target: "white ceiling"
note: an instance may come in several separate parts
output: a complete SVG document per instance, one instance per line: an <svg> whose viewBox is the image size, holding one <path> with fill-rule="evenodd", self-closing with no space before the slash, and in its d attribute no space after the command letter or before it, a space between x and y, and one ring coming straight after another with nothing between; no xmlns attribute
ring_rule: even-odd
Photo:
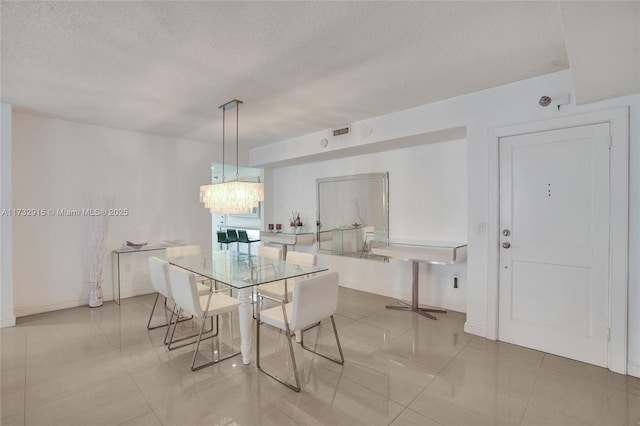
<svg viewBox="0 0 640 426"><path fill-rule="evenodd" d="M110 2L2 1L1 11L1 99L17 110L91 124L216 143L221 143L221 113L218 106L234 98L245 101L240 110L240 143L245 148L263 145L491 87L571 68L578 101L587 102L640 91L640 2L393 2L150 2L119 1ZM615 83L607 74L615 67Z"/></svg>

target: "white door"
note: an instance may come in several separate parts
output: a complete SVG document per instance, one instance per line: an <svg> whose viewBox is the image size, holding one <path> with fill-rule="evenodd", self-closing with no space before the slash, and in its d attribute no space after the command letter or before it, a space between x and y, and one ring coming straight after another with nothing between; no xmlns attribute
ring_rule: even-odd
<svg viewBox="0 0 640 426"><path fill-rule="evenodd" d="M500 138L500 225L499 340L606 367L608 363L609 316L609 280L610 142L609 123L604 123L508 137Z"/></svg>

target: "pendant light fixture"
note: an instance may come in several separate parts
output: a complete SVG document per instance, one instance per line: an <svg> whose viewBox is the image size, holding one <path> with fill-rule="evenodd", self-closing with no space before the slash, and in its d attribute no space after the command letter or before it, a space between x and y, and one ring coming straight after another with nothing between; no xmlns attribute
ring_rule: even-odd
<svg viewBox="0 0 640 426"><path fill-rule="evenodd" d="M206 208L208 208L212 214L247 214L252 213L253 209L258 207L260 201L264 201L264 195L263 184L259 182L244 182L239 180L238 154L239 150L238 137L238 128L239 106L244 102L234 99L218 107L223 110L223 134L222 143L223 147L222 166L222 183L204 185L200 186L200 202L204 203ZM225 151L225 133L226 111L236 108L236 181L225 182L225 167L224 163Z"/></svg>

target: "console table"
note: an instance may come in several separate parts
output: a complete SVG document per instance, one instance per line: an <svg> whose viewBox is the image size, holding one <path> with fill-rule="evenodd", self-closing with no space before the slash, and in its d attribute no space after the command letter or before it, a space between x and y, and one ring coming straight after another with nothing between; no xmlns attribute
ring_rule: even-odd
<svg viewBox="0 0 640 426"><path fill-rule="evenodd" d="M160 244L152 244L144 246L140 248L126 247L119 248L112 251L112 274L113 300L118 304L120 304L120 277L121 273L120 266L120 255L131 254L142 252L163 251L168 247L180 246L185 244L158 243Z"/></svg>
<svg viewBox="0 0 640 426"><path fill-rule="evenodd" d="M320 231L318 236L319 250L325 251L334 254L338 254L342 255L349 254L354 256L359 255L363 252L363 227L349 227L337 228Z"/></svg>
<svg viewBox="0 0 640 426"><path fill-rule="evenodd" d="M435 312L446 313L446 310L419 308L419 263L438 264L450 264L460 262L466 260L467 254L467 245L464 243L424 241L426 242L406 243L391 243L386 246L373 247L372 252L377 255L403 260L412 261L412 296L411 305L398 306L392 305L385 306L389 309L406 310L415 312L431 319L436 320L437 318L428 312Z"/></svg>
<svg viewBox="0 0 640 426"><path fill-rule="evenodd" d="M301 232L297 233L293 232L260 231L260 237L261 241L276 244L282 245L283 260L286 260L287 250L288 246L301 245L312 245L314 242L314 238L315 234L311 232Z"/></svg>

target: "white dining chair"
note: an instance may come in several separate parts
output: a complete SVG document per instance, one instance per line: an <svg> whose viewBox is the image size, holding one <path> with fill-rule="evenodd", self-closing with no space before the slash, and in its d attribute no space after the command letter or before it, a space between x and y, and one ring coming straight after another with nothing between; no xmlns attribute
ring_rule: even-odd
<svg viewBox="0 0 640 426"><path fill-rule="evenodd" d="M226 289L213 291L207 295L198 295L196 277L193 273L171 265L169 272L172 293L178 309L178 316L184 312L202 321L195 345L191 368L192 372L240 354L240 351L233 352L233 327L230 332L232 353L225 356L221 356L220 345L218 341L217 358L196 366L196 360L203 337L207 318L215 318L215 332L204 339L217 337L219 333L219 315L226 313L232 314L238 307L240 303L237 299L221 293L227 291ZM177 327L175 323L169 342L170 347Z"/></svg>
<svg viewBox="0 0 640 426"><path fill-rule="evenodd" d="M202 249L200 245L186 245L184 246L177 246L167 247L165 250L165 255L170 258L172 257L176 258L192 256L197 256L202 255ZM196 274L196 278L197 282L211 286L212 284L211 280L204 276Z"/></svg>
<svg viewBox="0 0 640 426"><path fill-rule="evenodd" d="M344 364L344 357L333 315L337 309L338 291L338 282L339 276L337 272L316 275L296 281L293 287L293 301L289 303L282 302L280 306L258 311L256 339L256 355L257 369L297 392L301 389L299 375L292 342L293 330L302 330L302 336L301 347L313 353L339 364ZM290 383L270 372L264 370L261 364L260 349L260 335L261 324L266 324L285 332L288 343L292 366L294 371L295 385ZM307 347L304 343L304 330L326 319L330 317L340 358L335 358Z"/></svg>
<svg viewBox="0 0 640 426"><path fill-rule="evenodd" d="M160 295L164 297L164 304L163 304L165 311L172 312L167 305L168 302L172 302L171 292L169 284L169 265L167 261L152 256L148 258L149 273L152 286L156 292L156 297L148 320L147 329L150 330L168 326L170 322L169 320L162 324L161 325L151 326L151 324Z"/></svg>
<svg viewBox="0 0 640 426"><path fill-rule="evenodd" d="M173 308L169 308L168 303L173 304L173 302L169 280L169 263L165 260L151 255L148 259L149 272L151 283L153 288L156 292L156 296L149 319L147 326L147 329L151 330L168 326L169 322L159 325L151 326L152 319L160 296L164 296L164 307L167 312L172 312ZM201 294L207 294L211 291L210 287L202 284L198 284L198 292Z"/></svg>
<svg viewBox="0 0 640 426"><path fill-rule="evenodd" d="M284 301L285 303L291 300L293 289L291 283L286 280L279 281L258 286L257 290L260 295L264 294L265 295L275 299ZM317 254L294 251L288 251L286 257L286 262L302 266L317 266Z"/></svg>
<svg viewBox="0 0 640 426"><path fill-rule="evenodd" d="M193 318L180 318L176 316L177 312L176 306L172 296L169 273L169 264L166 260L153 256L148 259L149 272L152 286L156 292L156 297L150 315L147 326L148 331L164 327L168 327L165 336L164 343L168 344L167 340L170 326L174 323L174 317L180 322L188 321ZM151 324L160 296L164 296L164 302L163 306L166 312L170 312L169 320L162 324L153 326ZM197 282L197 290L200 295L205 295L211 293L211 287L205 285ZM182 341L196 336L195 335L181 337L178 341ZM170 310L168 304L173 305Z"/></svg>
<svg viewBox="0 0 640 426"><path fill-rule="evenodd" d="M282 259L282 249L276 247L261 245L258 248L258 257L260 257L278 261ZM254 318L256 318L256 312L258 304L257 300L260 294L258 289L255 286L253 289L254 313ZM277 281L279 282L269 284L276 284L283 283L283 281Z"/></svg>
<svg viewBox="0 0 640 426"><path fill-rule="evenodd" d="M258 248L258 256L268 258L274 260L281 260L282 256L282 249L270 246L260 245Z"/></svg>

